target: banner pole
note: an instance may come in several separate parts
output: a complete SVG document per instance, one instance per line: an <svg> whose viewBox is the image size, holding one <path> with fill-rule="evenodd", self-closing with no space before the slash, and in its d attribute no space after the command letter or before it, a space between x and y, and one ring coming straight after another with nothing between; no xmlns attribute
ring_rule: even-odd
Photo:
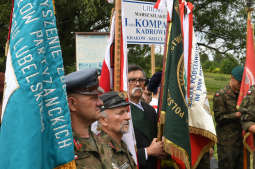
<svg viewBox="0 0 255 169"><path fill-rule="evenodd" d="M114 62L114 91L120 91L120 68L121 64L120 66L121 47L121 29L122 29L121 22L121 0L115 0L115 16L116 20L115 25L115 45Z"/></svg>
<svg viewBox="0 0 255 169"><path fill-rule="evenodd" d="M155 46L153 43L151 46L151 74L152 76L155 72Z"/></svg>

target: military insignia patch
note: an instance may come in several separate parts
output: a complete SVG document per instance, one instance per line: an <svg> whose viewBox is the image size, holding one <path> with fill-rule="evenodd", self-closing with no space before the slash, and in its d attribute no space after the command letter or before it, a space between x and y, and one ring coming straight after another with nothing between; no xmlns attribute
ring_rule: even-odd
<svg viewBox="0 0 255 169"><path fill-rule="evenodd" d="M78 155L75 154L74 159L77 160L78 159Z"/></svg>
<svg viewBox="0 0 255 169"><path fill-rule="evenodd" d="M128 98L127 92L123 91L121 92L118 93L118 94L121 98L126 99Z"/></svg>
<svg viewBox="0 0 255 169"><path fill-rule="evenodd" d="M247 94L250 95L252 94L252 91L250 90L248 90Z"/></svg>
<svg viewBox="0 0 255 169"><path fill-rule="evenodd" d="M215 95L215 96L219 96L221 94L217 92Z"/></svg>

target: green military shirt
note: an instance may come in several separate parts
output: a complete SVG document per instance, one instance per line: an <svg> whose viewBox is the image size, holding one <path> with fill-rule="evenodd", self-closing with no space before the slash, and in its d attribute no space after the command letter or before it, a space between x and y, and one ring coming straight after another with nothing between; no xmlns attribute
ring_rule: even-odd
<svg viewBox="0 0 255 169"><path fill-rule="evenodd" d="M136 169L136 165L133 159L131 154L128 150L126 144L123 142L121 142L121 145L120 145L113 140L110 136L105 133L106 132L101 131L101 132L97 137L97 138L99 145L99 150L101 154L104 154L104 156L102 156L102 161L106 167L108 169L108 168L117 169Z"/></svg>
<svg viewBox="0 0 255 169"><path fill-rule="evenodd" d="M213 100L213 105L214 115L216 123L216 129L218 141L218 144L225 145L242 145L242 131L241 127L240 118L236 117L237 108L236 107L237 102L238 98L238 94L234 93L234 92L228 84L224 89L222 89L215 94Z"/></svg>
<svg viewBox="0 0 255 169"><path fill-rule="evenodd" d="M245 97L244 98L240 106L239 110L242 114L241 119L242 128L247 131L251 125L255 125L255 86L252 86Z"/></svg>
<svg viewBox="0 0 255 169"><path fill-rule="evenodd" d="M95 140L95 137L93 133L91 132L89 138L82 138L78 136L74 131L73 133L75 150L75 158L77 169L107 169L105 168L104 168L101 162L100 155L98 150L98 146Z"/></svg>

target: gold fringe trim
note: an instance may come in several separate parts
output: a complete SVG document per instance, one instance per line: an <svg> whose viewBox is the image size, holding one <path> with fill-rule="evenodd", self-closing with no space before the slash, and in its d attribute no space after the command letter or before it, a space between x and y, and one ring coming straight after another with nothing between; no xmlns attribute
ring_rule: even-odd
<svg viewBox="0 0 255 169"><path fill-rule="evenodd" d="M173 162L173 165L174 169L180 169L176 162Z"/></svg>
<svg viewBox="0 0 255 169"><path fill-rule="evenodd" d="M243 144L245 148L249 151L250 155L250 169L253 169L253 157L254 149L253 151L247 143L246 140L252 133L248 132L246 132L243 138Z"/></svg>
<svg viewBox="0 0 255 169"><path fill-rule="evenodd" d="M253 153L250 153L250 169L253 169L253 155L254 157Z"/></svg>
<svg viewBox="0 0 255 169"><path fill-rule="evenodd" d="M176 157L182 161L183 161L186 167L186 169L191 169L190 165L190 161L188 153L182 148L179 146L175 144L171 141L165 138L163 139L164 143L164 150L171 155L174 155L172 156Z"/></svg>
<svg viewBox="0 0 255 169"><path fill-rule="evenodd" d="M56 168L54 169L76 169L76 165L75 160L72 161L66 164L59 166Z"/></svg>
<svg viewBox="0 0 255 169"><path fill-rule="evenodd" d="M250 132L246 132L243 138L243 143L244 147L250 152L251 155L254 151L254 149L253 151L247 143L246 144L246 140L250 135L251 133Z"/></svg>
<svg viewBox="0 0 255 169"><path fill-rule="evenodd" d="M192 167L192 169L196 169L200 161L206 152L208 152L211 147L216 143L212 142L209 142L211 143L207 143L209 144L205 146L200 153L196 162Z"/></svg>
<svg viewBox="0 0 255 169"><path fill-rule="evenodd" d="M200 135L207 138L211 140L215 143L217 143L217 136L214 134L210 132L203 129L198 128L189 126L189 132L193 134Z"/></svg>

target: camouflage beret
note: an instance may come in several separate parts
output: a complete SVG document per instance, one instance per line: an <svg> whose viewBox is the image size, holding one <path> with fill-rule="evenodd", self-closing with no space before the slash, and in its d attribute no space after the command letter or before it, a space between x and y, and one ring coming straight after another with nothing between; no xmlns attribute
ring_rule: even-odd
<svg viewBox="0 0 255 169"><path fill-rule="evenodd" d="M104 105L102 109L104 110L107 109L115 108L129 105L129 101L128 103L122 93L118 92L110 91L112 92L108 92L101 95L100 98L103 102Z"/></svg>
<svg viewBox="0 0 255 169"><path fill-rule="evenodd" d="M231 73L234 78L240 82L242 81L242 79L244 68L243 66L239 65L240 66L235 66L237 67L233 68Z"/></svg>

